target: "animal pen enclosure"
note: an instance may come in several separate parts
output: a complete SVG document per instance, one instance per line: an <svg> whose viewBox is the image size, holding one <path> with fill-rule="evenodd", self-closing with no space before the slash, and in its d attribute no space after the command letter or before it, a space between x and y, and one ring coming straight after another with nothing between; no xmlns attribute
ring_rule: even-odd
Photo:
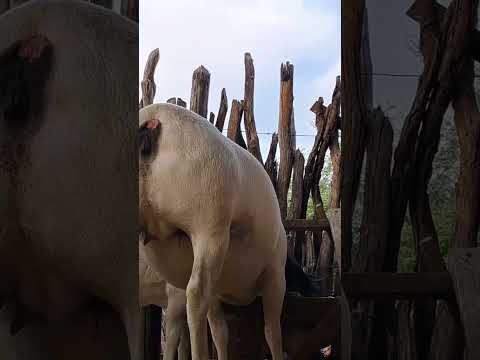
<svg viewBox="0 0 480 360"><path fill-rule="evenodd" d="M317 131L314 144L306 162L301 150L295 149L295 127L293 111L293 83L294 69L291 63L282 64L280 71L280 108L278 132L273 134L267 158L263 160L257 133L254 112L254 86L255 74L252 56L247 52L244 57L245 73L244 100L232 100L228 127L225 122L228 109L227 94L225 88L221 92L220 106L216 117L212 112L208 113L208 105L210 73L202 65L193 72L190 109L212 123L222 133L227 126L227 137L250 152L264 167L269 176L276 191L285 228L289 234L289 252L308 272L321 275L322 297L303 298L291 295L287 296L284 311L283 331L287 350L294 358L308 358L323 347L337 343L341 329L338 325L341 311L338 295L338 287L332 267L334 260L334 239L339 239L340 193L340 148L339 139L340 113L340 77L337 78L330 106L325 106L321 96L310 109L315 115L315 124ZM225 306L231 337L229 344L229 359L263 359L265 354L263 336L263 325L257 321L262 313L258 302L246 307ZM149 56L141 84L142 92L139 108L152 104L156 88L153 77L159 58L159 52L157 48ZM333 171L331 183L331 195L326 213L319 185L328 149L330 151ZM314 220L306 220L309 200L313 202ZM186 102L179 98L171 98L166 101L186 108ZM245 139L241 128L242 117L245 130ZM277 163L277 146L281 155ZM329 333L322 330L328 323Z"/></svg>
<svg viewBox="0 0 480 360"><path fill-rule="evenodd" d="M301 152L295 150L295 130L293 112L293 66L288 63L281 65L280 110L278 133L273 135L268 155L265 161L260 154L253 109L254 71L251 56L246 53L244 100L232 100L227 136L253 154L264 166L276 190L285 227L290 234L289 250L307 271L327 272L335 258L339 266L341 280L333 287L337 291L344 291L350 304L341 308L342 296L309 299L287 295L284 316L297 325L284 321L286 327L298 325L307 310L319 316L317 326L332 330L333 336L326 331L315 333L314 326L300 335L304 350L329 344L347 346L352 335L352 359L458 359L463 351L466 359L480 359L477 337L480 320L479 257L477 246L480 207L479 182L480 120L474 86L474 63L480 60L480 36L474 22L478 1L455 0L446 8L433 1L416 0L406 13L420 27L420 53L423 58L423 73L419 77L415 97L404 122L397 146L393 148L394 133L390 121L381 108L374 108L372 98L372 71L365 1L345 3L342 9L342 84L339 78L330 105L326 108L321 97L312 107L316 120L317 133L314 145L306 161ZM453 106L460 149L460 167L456 195L456 224L447 259L442 256L431 208L428 187L432 173L432 164L438 149L443 118L449 105ZM253 304L245 309L225 307L228 314L237 321L234 333L238 341L247 340L251 353L232 352L232 358L261 358L263 352L255 319L260 317L260 309ZM228 106L226 91L222 91L220 108L216 117L207 109L210 74L201 66L193 75L190 108L223 130ZM408 207L411 216L416 268L414 273L400 273L398 268L400 244ZM328 148L331 153L333 172L330 209L327 213L318 186ZM354 250L352 221L363 169L365 174L364 199L358 250ZM153 67L147 65L143 83L143 105L152 102ZM310 195L315 209L314 222L306 222L305 217ZM167 101L186 107L186 102L176 97ZM148 64L156 64L159 52L153 52ZM243 326L259 336L247 339ZM305 230L319 229L322 234L306 235ZM288 349L289 331L284 328L285 345ZM239 126L243 116L246 138ZM288 201L288 188L292 190L290 207ZM241 320L252 321L249 326L240 324ZM307 359L308 355L298 353L298 359ZM276 161L277 146L280 154L280 163ZM340 128L341 147L338 140Z"/></svg>
<svg viewBox="0 0 480 360"><path fill-rule="evenodd" d="M399 6L394 9L416 24L422 72L415 80L414 96L402 121L397 140L390 120L381 108L374 108L372 83L375 74L370 48L372 18L367 17L368 4L377 11L381 2L364 0L350 3L342 8L342 78L343 82L342 123L342 172L342 282L352 307L353 359L456 359L460 358L475 359L479 357L479 347L472 340L478 332L478 307L474 316L464 305L469 301L480 302L478 286L477 248L480 198L479 191L480 165L478 161L480 120L474 86L474 62L479 61L479 39L475 15L478 11L478 1L452 0L446 8L435 1L402 1L407 13ZM441 251L438 229L444 219L433 217L432 194L429 187L442 134L441 127L451 104L460 149L459 172L456 188L454 229L447 245L450 249L446 262ZM407 207L410 215L415 268L415 273L398 273L400 245L405 233ZM354 213L359 193L364 197L357 257L353 253ZM365 171L363 192L358 189L362 175L362 165ZM382 90L395 86L392 75ZM458 268L469 269L469 275L457 272ZM376 23L390 24L384 17ZM470 325L473 318L477 319L477 326ZM458 288L466 285L469 290Z"/></svg>

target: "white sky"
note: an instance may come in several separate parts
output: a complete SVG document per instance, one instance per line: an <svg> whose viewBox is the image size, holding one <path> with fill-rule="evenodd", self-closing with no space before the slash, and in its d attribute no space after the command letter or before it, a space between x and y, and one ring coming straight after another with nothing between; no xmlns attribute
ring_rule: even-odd
<svg viewBox="0 0 480 360"><path fill-rule="evenodd" d="M180 97L189 103L192 73L200 65L204 65L211 72L209 110L217 114L221 89L225 86L230 109L232 99L242 99L244 83L244 52L251 52L255 68L255 117L258 132L277 132L279 102L280 64L289 60L294 66L294 107L297 134L316 134L313 125L314 114L308 110L319 96L323 96L326 104L330 103L336 75L340 75L340 0L140 0L140 35L139 74L141 79L148 54L155 48L160 49L160 59L155 78L157 86L156 102L164 102L171 97ZM313 137L297 137L297 146L308 151L313 143ZM268 150L271 135L259 135L263 156Z"/></svg>

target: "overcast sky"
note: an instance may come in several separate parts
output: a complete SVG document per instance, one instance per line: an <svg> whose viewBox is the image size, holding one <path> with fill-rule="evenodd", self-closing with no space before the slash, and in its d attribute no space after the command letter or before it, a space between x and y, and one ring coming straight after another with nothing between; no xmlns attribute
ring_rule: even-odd
<svg viewBox="0 0 480 360"><path fill-rule="evenodd" d="M160 58L155 77L157 88L155 102L164 102L171 97L180 97L189 103L193 70L203 64L211 73L209 109L217 115L221 89L225 86L230 109L232 99L242 99L244 82L244 52L251 52L255 68L255 97L254 102L255 118L258 132L270 132L277 131L278 122L280 67L281 62L290 61L294 66L294 103L296 128L297 134L316 134L313 125L314 114L308 109L320 95L329 103L335 83L335 77L340 74L340 47L341 43L340 22L340 0L147 0L140 0L140 66L139 73L141 79L146 60L151 50L159 48ZM297 139L297 147L309 151L313 143L313 137L299 137ZM268 151L271 135L259 135L263 156Z"/></svg>

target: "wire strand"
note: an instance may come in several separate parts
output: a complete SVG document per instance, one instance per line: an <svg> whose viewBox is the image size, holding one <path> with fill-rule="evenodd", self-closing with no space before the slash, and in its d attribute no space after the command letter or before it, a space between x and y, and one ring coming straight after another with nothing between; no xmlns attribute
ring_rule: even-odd
<svg viewBox="0 0 480 360"><path fill-rule="evenodd" d="M374 72L372 73L361 73L361 75L365 76L370 75L375 76L390 77L394 77L413 78L418 78L422 75L418 74L407 74L387 73L380 73ZM475 74L474 77L476 78L480 78L480 74Z"/></svg>
<svg viewBox="0 0 480 360"><path fill-rule="evenodd" d="M314 137L317 135L311 134L295 134L290 136L294 137L292 136L301 137ZM257 135L273 135L274 133L274 132L257 132ZM222 133L227 133L227 130L223 130ZM242 133L246 133L246 131L245 130L241 130ZM278 134L278 132L275 132L276 133L274 134Z"/></svg>

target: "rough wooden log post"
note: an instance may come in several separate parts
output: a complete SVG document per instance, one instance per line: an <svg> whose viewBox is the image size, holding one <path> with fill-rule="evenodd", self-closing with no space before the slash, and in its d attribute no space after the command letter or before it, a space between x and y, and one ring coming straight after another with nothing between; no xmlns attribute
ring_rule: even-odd
<svg viewBox="0 0 480 360"><path fill-rule="evenodd" d="M167 103L175 104L182 107L186 108L186 102L179 98L172 97L167 100Z"/></svg>
<svg viewBox="0 0 480 360"><path fill-rule="evenodd" d="M192 78L192 83L190 103L190 110L200 115L205 118L207 118L208 110L209 84L210 86L210 74L208 70L202 65L194 71Z"/></svg>
<svg viewBox="0 0 480 360"><path fill-rule="evenodd" d="M241 122L243 111L243 102L239 102L238 100L234 99L232 103L229 122L228 126L227 137L245 149L247 149L245 142L241 133Z"/></svg>
<svg viewBox="0 0 480 360"><path fill-rule="evenodd" d="M280 97L280 110L278 130L279 134L280 160L278 174L278 197L282 219L285 219L287 215L287 203L288 192L293 163L294 149L292 148L291 123L293 107L293 80L294 70L293 65L288 62L285 64L282 63L280 72L281 76Z"/></svg>
<svg viewBox="0 0 480 360"><path fill-rule="evenodd" d="M142 99L140 102L139 108L142 108L151 104L152 104L154 99L156 90L156 86L154 80L154 76L155 70L159 60L159 49L157 48L150 53L145 67L143 79L141 83L142 93Z"/></svg>
<svg viewBox="0 0 480 360"><path fill-rule="evenodd" d="M325 117L327 108L323 104L323 99L321 96L313 105L310 110L315 113L316 117L315 122L317 130L317 133L315 137L314 144L310 153L305 167L304 178L302 208L301 218L306 218L307 209L308 205L308 201L310 194L314 181L314 167L317 155L320 150L321 141L326 123Z"/></svg>
<svg viewBox="0 0 480 360"><path fill-rule="evenodd" d="M385 117L381 109L377 107L371 115L367 124L368 130L368 135L366 141L366 148L367 152L366 163L366 177L362 224L360 234L360 239L359 250L353 268L355 272L377 272L382 270L386 246L388 239L389 220L388 212L390 208L390 168L392 152L393 130L388 118Z"/></svg>
<svg viewBox="0 0 480 360"><path fill-rule="evenodd" d="M337 117L340 107L341 93L340 88L341 86L340 77L337 77L336 87L335 88L332 97L332 102L328 107L326 113L325 125L322 128L323 132L318 145L318 149L316 152L316 157L313 166L313 178L312 195L314 198L315 206L317 207L321 206L323 208L318 210L318 215L323 215L324 211L323 207L323 202L320 195L320 189L318 185L320 181L327 150L331 142L331 136L336 131L337 125Z"/></svg>
<svg viewBox="0 0 480 360"><path fill-rule="evenodd" d="M136 22L140 21L139 20L139 1L137 0L122 0L121 10L121 14L127 17Z"/></svg>
<svg viewBox="0 0 480 360"><path fill-rule="evenodd" d="M5 12L10 9L9 4L9 0L0 0L0 15L4 12Z"/></svg>
<svg viewBox="0 0 480 360"><path fill-rule="evenodd" d="M336 116L330 137L329 147L330 153L330 157L332 164L332 172L330 200L330 208L340 208L341 190L341 180L342 176L341 159L341 152L339 143L338 138L339 118L340 108L340 100L336 104L337 108L335 110ZM337 78L336 88L340 89L340 83L339 85L340 77ZM335 93L332 97L332 103L336 95Z"/></svg>
<svg viewBox="0 0 480 360"><path fill-rule="evenodd" d="M352 3L342 3L342 67L341 71L343 79L342 114L342 168L343 172L342 183L342 253L342 271L348 271L351 266L352 228L352 218L363 160L364 150L365 124L367 115L363 82L361 75L361 63L360 54L365 5L365 0L360 0Z"/></svg>
<svg viewBox="0 0 480 360"><path fill-rule="evenodd" d="M250 153L252 153L263 165L262 154L261 156L260 146L256 129L254 114L254 82L255 72L252 58L250 53L245 53L244 59L245 67L245 75L244 98L243 108L244 112L244 120L247 142L247 147Z"/></svg>
<svg viewBox="0 0 480 360"><path fill-rule="evenodd" d="M276 156L277 147L278 143L278 135L275 133L273 133L269 151L264 167L270 178L277 194L278 194L277 179L277 163L275 158Z"/></svg>
<svg viewBox="0 0 480 360"><path fill-rule="evenodd" d="M479 340L480 332L480 292L479 288L480 280L480 248L467 248L465 249L452 249L448 255L448 269L452 277L456 298L463 327L465 340L465 353L463 359L468 360L480 359L480 344ZM460 350L457 358L462 358L462 354Z"/></svg>
<svg viewBox="0 0 480 360"><path fill-rule="evenodd" d="M330 199L330 208L340 208L341 202L341 181L342 177L341 158L341 151L338 139L338 130L335 130L331 138L331 142L329 146L331 162L332 162L332 176L330 190L331 188Z"/></svg>
<svg viewBox="0 0 480 360"><path fill-rule="evenodd" d="M180 98L177 98L177 105L181 106L185 108L186 108L186 104L187 105L185 101Z"/></svg>
<svg viewBox="0 0 480 360"><path fill-rule="evenodd" d="M322 237L316 263L316 268L315 272L324 274L330 272L333 261L334 253L334 246L333 241L327 231L322 231Z"/></svg>
<svg viewBox="0 0 480 360"><path fill-rule="evenodd" d="M302 153L298 148L295 152L293 169L292 192L292 197L290 211L291 217L294 219L301 219L301 210L303 195L303 179L304 165L305 161ZM295 237L294 256L299 264L302 264L302 257L305 240L304 232L302 231L297 232Z"/></svg>
<svg viewBox="0 0 480 360"><path fill-rule="evenodd" d="M456 207L457 215L455 233L450 245L451 248L462 248L475 247L477 238L479 215L479 206L480 198L478 185L480 174L480 149L478 145L480 140L480 116L475 98L475 94L473 86L473 61L469 59L461 75L453 102L455 113L455 121L459 138L461 152L460 157L460 172L457 185L457 203ZM452 313L448 303L442 300L437 302L436 311L436 320L432 335L432 341L430 347L431 358L435 360L440 359L452 359L459 356L464 346L463 331L457 315Z"/></svg>
<svg viewBox="0 0 480 360"><path fill-rule="evenodd" d="M421 131L417 143L414 164L412 171L414 185L409 190L410 211L414 236L417 246L417 271L445 271L445 266L441 255L436 231L431 212L428 191L428 184L430 180L433 160L438 149L442 121L448 106L452 99L452 94L458 81L458 74L461 74L469 58L469 43L470 35L474 27L474 0L454 0L449 6L445 15L445 19L436 34L439 40L439 46L434 47L432 56L438 60L438 67L434 74L435 81L423 114ZM416 305L416 326L418 353L421 358L429 356L431 337L435 323L435 301L418 301ZM421 242L426 238L431 238L427 261L422 253ZM433 49L424 49L425 54Z"/></svg>
<svg viewBox="0 0 480 360"><path fill-rule="evenodd" d="M378 272L383 269L386 247L388 242L389 216L391 194L390 189L390 168L392 152L393 130L389 121L384 115L381 109L377 108L372 113L367 124L366 154L366 182L364 190L363 214L358 254L352 266L354 272ZM359 357L369 358L375 356L379 358L388 356L386 319L383 315L387 305L366 300L359 303L359 309L363 314L363 323L361 327L367 329L366 334L368 334L361 349L366 352ZM352 336L359 336L359 333Z"/></svg>
<svg viewBox="0 0 480 360"><path fill-rule="evenodd" d="M225 88L223 88L221 92L221 99L218 113L217 114L217 118L216 123L215 125L220 132L223 132L224 125L228 108L228 102Z"/></svg>
<svg viewBox="0 0 480 360"><path fill-rule="evenodd" d="M459 83L458 90L453 102L453 106L455 111L455 122L460 145L460 172L456 189L456 221L454 238L452 242L454 247L464 248L477 246L477 239L480 217L480 114L477 103L473 84L474 82L473 61L469 60L462 77Z"/></svg>

